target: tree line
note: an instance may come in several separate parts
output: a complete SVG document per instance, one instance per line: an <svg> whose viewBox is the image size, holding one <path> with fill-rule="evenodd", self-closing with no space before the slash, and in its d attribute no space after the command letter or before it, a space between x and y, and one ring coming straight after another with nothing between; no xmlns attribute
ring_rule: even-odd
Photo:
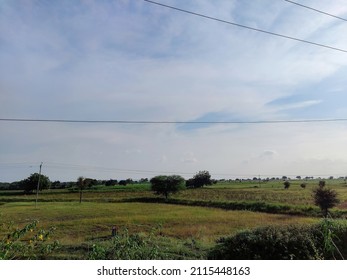
<svg viewBox="0 0 347 280"><path fill-rule="evenodd" d="M146 178L139 181L145 183L149 182L152 190L155 194L164 196L167 201L170 195L186 189L190 189L199 188L217 183L217 180L212 180L209 172L205 170L197 172L192 178L185 180L181 175L158 175L149 180ZM325 187L325 180L320 180L317 188L313 190L313 196L315 205L320 207L324 216L327 217L329 213L329 209L337 205L339 202L336 191ZM24 180L15 183L16 189L24 190L24 194L31 194L36 190L38 186L40 191L44 189L50 189L52 186L57 185L57 181L52 183L48 177L42 174L34 173ZM89 178L79 177L76 182L72 182L71 186L76 187L80 193L80 203L82 202L83 190L94 185L99 185L100 181ZM133 179L121 180L119 181L111 179L103 182L103 185L110 186L117 185L126 185L129 183L134 183ZM287 189L291 186L289 181L284 181L284 188ZM301 184L302 189L307 185ZM11 187L11 184L8 184L7 187Z"/></svg>

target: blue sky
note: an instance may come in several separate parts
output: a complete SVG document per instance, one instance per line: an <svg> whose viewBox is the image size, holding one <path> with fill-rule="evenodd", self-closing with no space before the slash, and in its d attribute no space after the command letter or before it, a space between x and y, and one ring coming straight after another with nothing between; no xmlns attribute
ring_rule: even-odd
<svg viewBox="0 0 347 280"><path fill-rule="evenodd" d="M347 54L189 15L138 0L88 1L4 1L0 1L0 118L25 118L99 120L201 121L229 121L327 119L347 117L347 87L345 81L347 74ZM347 175L346 122L285 124L151 125L25 123L0 122L0 182L22 179L37 171L40 161L44 163L42 171L53 180L75 180L79 175L101 179L150 177L164 173L175 173L190 177L200 170L208 170L216 178L293 175L310 176ZM161 3L253 27L347 50L346 22L302 8L284 1L259 0L251 1L236 0L196 1L160 0ZM347 7L343 0L323 1L303 0L299 3L347 18Z"/></svg>

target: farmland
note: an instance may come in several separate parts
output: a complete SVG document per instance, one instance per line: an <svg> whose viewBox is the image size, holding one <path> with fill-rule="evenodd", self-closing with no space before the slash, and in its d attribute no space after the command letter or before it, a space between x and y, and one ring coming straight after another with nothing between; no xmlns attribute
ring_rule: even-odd
<svg viewBox="0 0 347 280"><path fill-rule="evenodd" d="M318 184L318 180L309 180L304 188L300 187L301 180L293 180L289 189L283 189L283 180L265 182L220 182L214 185L196 189L188 189L173 195L167 200L152 194L149 183L121 186L94 186L85 190L83 194L83 201L79 204L79 192L73 189L51 189L41 191L35 208L36 195L25 195L20 191L4 190L0 192L0 204L1 222L5 224L11 223L17 227L21 227L34 220L39 220L38 226L43 228L54 227L55 229L52 239L58 240L61 246L47 258L60 259L82 259L89 258L95 244L102 244L111 240L111 228L116 225L118 234L136 234L155 243L163 254L161 258L188 259L204 259L208 250L215 245L216 240L221 237L233 235L242 230L251 229L268 225L310 225L318 223L322 217L319 208L313 204L312 191ZM337 191L340 202L331 212L332 216L343 220L347 215L347 188L344 180L326 180L327 186Z"/></svg>

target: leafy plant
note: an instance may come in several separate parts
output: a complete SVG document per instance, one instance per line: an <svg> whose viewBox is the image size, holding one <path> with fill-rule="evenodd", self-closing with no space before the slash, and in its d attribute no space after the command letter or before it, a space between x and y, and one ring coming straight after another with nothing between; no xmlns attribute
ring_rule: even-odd
<svg viewBox="0 0 347 280"><path fill-rule="evenodd" d="M23 259L32 259L45 258L54 250L59 246L59 242L55 241L52 243L47 243L55 229L56 228L52 227L47 230L37 228L38 221L35 220L21 228L13 228L13 223L7 224L2 224L2 228L8 232L2 240L0 240L0 260Z"/></svg>
<svg viewBox="0 0 347 280"><path fill-rule="evenodd" d="M123 232L119 233L110 240L103 243L99 242L92 245L91 250L88 255L88 259L93 260L101 259L104 260L142 260L161 259L165 259L166 255L160 249L156 242L152 239L152 235L145 237L138 234L129 234L128 230L124 228Z"/></svg>
<svg viewBox="0 0 347 280"><path fill-rule="evenodd" d="M340 242L341 240L339 237L339 233L340 229L338 224L334 224L333 220L328 219L324 219L322 223L321 222L321 227L323 235L323 240L324 248L323 246L324 255L329 256L334 259L336 259L336 254L337 254L339 258L344 259L343 255L340 250L336 244L336 242Z"/></svg>
<svg viewBox="0 0 347 280"><path fill-rule="evenodd" d="M210 252L209 257L211 259L260 259L267 260L271 259L276 260L303 259L319 259L320 257L312 236L310 236L309 232L302 227L297 227L291 226L281 227L267 226L269 227L260 228L253 230L243 231L232 237L220 239L216 247Z"/></svg>
<svg viewBox="0 0 347 280"><path fill-rule="evenodd" d="M216 246L209 252L208 259L246 259L283 260L294 259L298 260L315 259L344 259L347 255L347 223L334 221L325 219L319 224L312 226L291 226L279 227L271 226L244 231L240 232L233 236L219 239Z"/></svg>

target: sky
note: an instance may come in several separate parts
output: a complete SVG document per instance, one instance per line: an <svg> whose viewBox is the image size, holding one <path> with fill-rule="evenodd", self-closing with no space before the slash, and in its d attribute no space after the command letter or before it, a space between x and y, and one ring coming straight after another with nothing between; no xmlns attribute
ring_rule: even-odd
<svg viewBox="0 0 347 280"><path fill-rule="evenodd" d="M0 0L0 118L92 120L157 121L180 122L241 122L225 124L194 124L174 123L150 124L18 122L0 121L0 182L21 180L38 171L42 161L42 172L52 180L73 181L80 176L99 179L149 178L164 174L177 174L189 179L200 170L208 170L213 178L240 178L292 176L347 176L347 121L283 123L242 123L256 121L347 119L347 22L280 0L185 0L158 0L158 2L223 20L344 50L340 51L279 37L181 12L141 0L60 1L40 0ZM323 1L300 0L296 2L347 19L347 6L344 0Z"/></svg>

